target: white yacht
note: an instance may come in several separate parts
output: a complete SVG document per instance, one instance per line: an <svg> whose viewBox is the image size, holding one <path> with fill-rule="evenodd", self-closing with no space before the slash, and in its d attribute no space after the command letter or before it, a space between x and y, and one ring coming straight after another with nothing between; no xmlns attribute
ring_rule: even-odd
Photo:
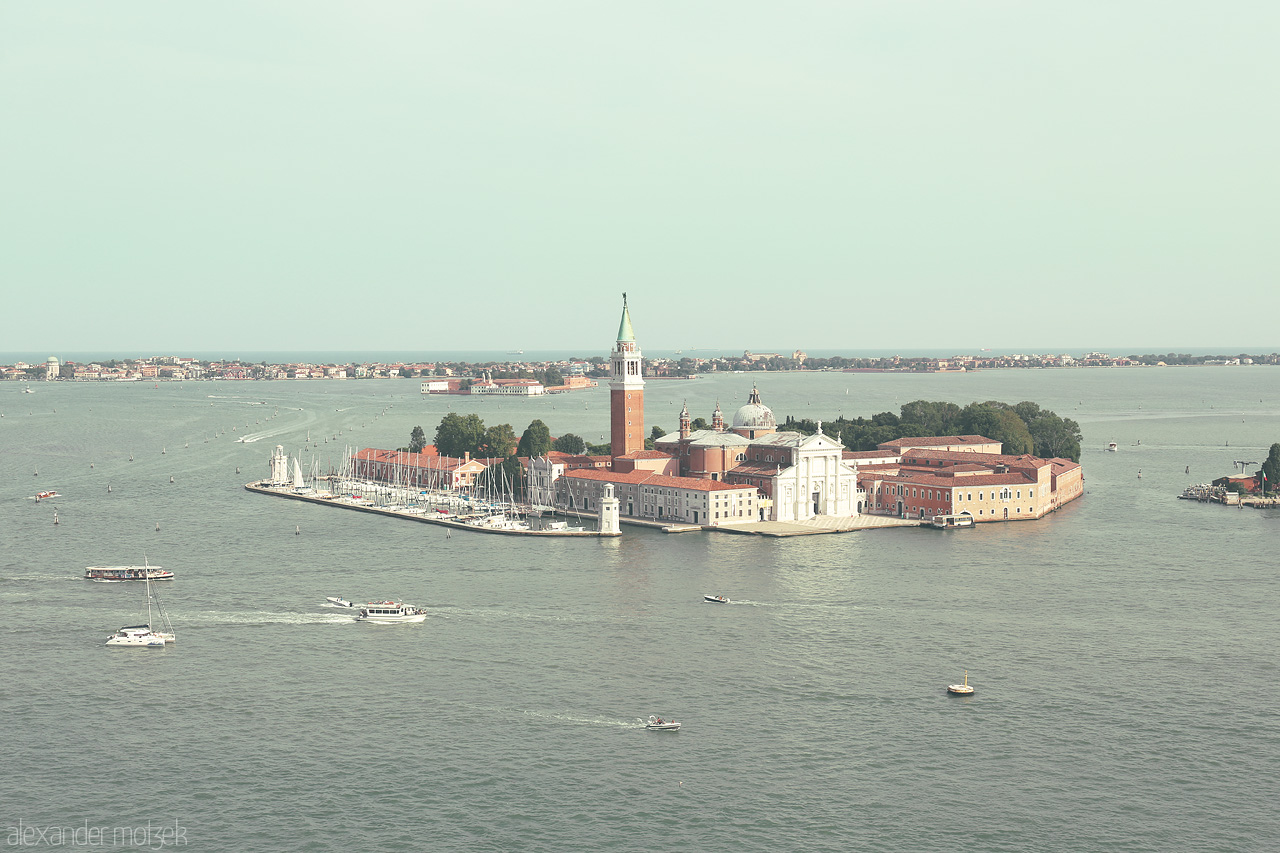
<svg viewBox="0 0 1280 853"><path fill-rule="evenodd" d="M410 623L424 622L426 615L425 611L396 601L369 602L361 606L357 621L385 624Z"/></svg>
<svg viewBox="0 0 1280 853"><path fill-rule="evenodd" d="M327 597L327 601L333 605L338 607L351 608L355 605L350 601L340 597Z"/></svg>
<svg viewBox="0 0 1280 853"><path fill-rule="evenodd" d="M166 644L165 639L159 635L152 632L149 625L123 627L107 639L106 646L113 647L156 648L163 648Z"/></svg>
<svg viewBox="0 0 1280 853"><path fill-rule="evenodd" d="M121 628L107 640L107 645L117 647L153 647L176 643L176 635L171 620L160 602L159 597L150 590L150 578L144 565L143 579L145 583L147 607L147 620L146 624ZM160 629L152 628L155 617L159 619ZM153 614L152 602L154 598L155 604L155 614Z"/></svg>

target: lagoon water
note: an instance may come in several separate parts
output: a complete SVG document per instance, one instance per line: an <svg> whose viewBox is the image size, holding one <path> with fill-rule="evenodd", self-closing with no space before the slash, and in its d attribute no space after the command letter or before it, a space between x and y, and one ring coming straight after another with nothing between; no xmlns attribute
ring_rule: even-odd
<svg viewBox="0 0 1280 853"><path fill-rule="evenodd" d="M1280 513L1178 502L1182 487L1232 472L1234 460L1260 462L1280 434L1280 372L1268 367L988 372L968 375L816 374L726 375L647 385L647 422L673 431L681 402L708 419L717 399L730 417L755 382L779 418L871 415L917 399L1035 401L1083 425L1086 496L1043 520L944 533L905 528L785 540L627 529L619 540L541 540L475 535L246 493L276 443L300 453L310 433L321 465L336 464L343 446L397 446L453 408L522 430L534 418L597 442L608 427L607 388L522 402L420 396L417 380L67 384L0 385L0 675L0 838L40 846L73 845L51 828L179 827L185 847L202 850L749 851L926 851L962 846L985 851L1231 851L1280 849L1280 670L1280 585L1275 554ZM104 638L144 609L140 587L81 581L85 565L140 563L143 557L178 574L158 589L178 628L179 644L159 651L105 649ZM324 603L326 596L403 598L432 612L422 625L366 626ZM679 734L646 733L640 721L652 712L684 722ZM967 668L977 692L963 699L943 693ZM729 595L732 606L703 605L703 593ZM50 487L64 496L35 504L28 496Z"/></svg>

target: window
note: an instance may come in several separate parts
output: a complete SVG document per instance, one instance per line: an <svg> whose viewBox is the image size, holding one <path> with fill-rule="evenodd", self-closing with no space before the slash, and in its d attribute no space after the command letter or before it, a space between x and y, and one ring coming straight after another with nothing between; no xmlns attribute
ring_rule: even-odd
<svg viewBox="0 0 1280 853"><path fill-rule="evenodd" d="M1021 493L1021 489L1017 490L1017 496L1020 500L1022 496Z"/></svg>
<svg viewBox="0 0 1280 853"><path fill-rule="evenodd" d="M974 500L973 499L972 493L968 493L966 499L966 500L970 501Z"/></svg>

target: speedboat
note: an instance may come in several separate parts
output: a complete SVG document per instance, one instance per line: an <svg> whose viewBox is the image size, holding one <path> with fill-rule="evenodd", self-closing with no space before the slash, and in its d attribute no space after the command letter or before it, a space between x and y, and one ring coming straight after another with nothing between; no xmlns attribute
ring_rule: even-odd
<svg viewBox="0 0 1280 853"><path fill-rule="evenodd" d="M327 601L338 607L352 608L354 606L352 602L340 597L327 597Z"/></svg>
<svg viewBox="0 0 1280 853"><path fill-rule="evenodd" d="M425 611L399 602L389 600L380 602L371 602L362 605L356 621L384 624L413 623L423 622L426 617Z"/></svg>
<svg viewBox="0 0 1280 853"><path fill-rule="evenodd" d="M152 631L150 625L123 627L107 639L106 645L110 647L143 648L163 648L167 643L163 636Z"/></svg>
<svg viewBox="0 0 1280 853"><path fill-rule="evenodd" d="M967 670L964 671L964 680L962 684L952 684L947 687L947 692L952 694L963 695L968 695L973 694L974 688L967 683Z"/></svg>
<svg viewBox="0 0 1280 853"><path fill-rule="evenodd" d="M678 731L682 725L678 722L667 720L655 715L649 715L645 728L649 730L662 731Z"/></svg>
<svg viewBox="0 0 1280 853"><path fill-rule="evenodd" d="M35 496L36 501L60 496L56 490L50 490L48 491L44 491L38 492Z"/></svg>
<svg viewBox="0 0 1280 853"><path fill-rule="evenodd" d="M727 604L731 603L729 598L722 596L706 594L704 597L704 602Z"/></svg>

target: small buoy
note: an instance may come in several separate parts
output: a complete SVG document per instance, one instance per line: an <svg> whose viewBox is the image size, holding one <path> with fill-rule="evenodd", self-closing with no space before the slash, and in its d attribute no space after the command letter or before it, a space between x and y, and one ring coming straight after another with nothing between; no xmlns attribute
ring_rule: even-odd
<svg viewBox="0 0 1280 853"><path fill-rule="evenodd" d="M295 536L300 535L300 526L296 526L295 529Z"/></svg>
<svg viewBox="0 0 1280 853"><path fill-rule="evenodd" d="M174 478L171 474L170 481L169 481L171 484L174 483Z"/></svg>
<svg viewBox="0 0 1280 853"><path fill-rule="evenodd" d="M90 466L92 470L95 466L93 465L95 464L91 462Z"/></svg>
<svg viewBox="0 0 1280 853"><path fill-rule="evenodd" d="M107 488L107 492L110 493L112 492L112 488L110 484L108 484Z"/></svg>
<svg viewBox="0 0 1280 853"><path fill-rule="evenodd" d="M158 522L157 522L155 527L155 531L158 532L159 532L160 528L160 526Z"/></svg>

